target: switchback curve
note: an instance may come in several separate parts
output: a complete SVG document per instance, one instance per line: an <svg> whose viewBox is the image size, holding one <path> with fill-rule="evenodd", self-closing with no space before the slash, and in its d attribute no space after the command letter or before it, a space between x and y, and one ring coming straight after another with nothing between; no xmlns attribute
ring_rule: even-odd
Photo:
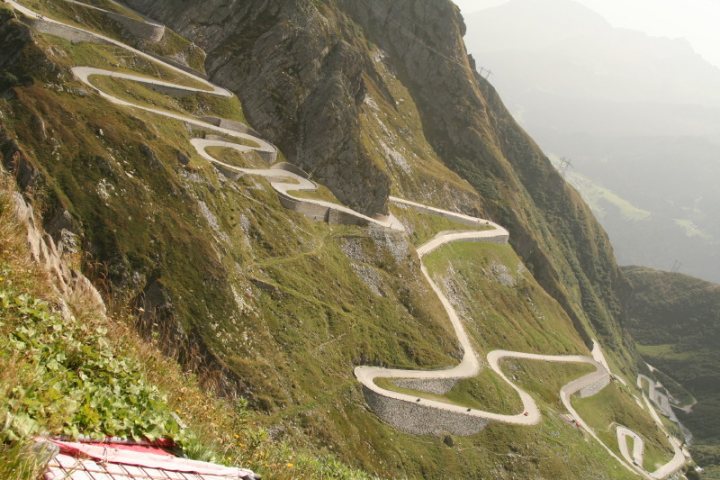
<svg viewBox="0 0 720 480"><path fill-rule="evenodd" d="M102 76L139 82L147 85L195 93L201 92L226 97L234 96L231 92L187 71L174 66L107 36L45 17L13 0L7 0L8 4L18 12L32 19L64 26L92 36L102 41L125 49L138 56L162 66L203 85L202 89L148 77L85 66L73 67L72 71L76 78L94 90L103 98L116 105L140 110L180 121L237 139L239 144L223 140L192 139L191 143L203 158L223 169L267 178L278 194L303 204L317 206L344 214L357 220L359 224L372 225L398 230L405 230L395 217L371 218L344 206L320 200L294 197L288 192L300 190L314 190L317 186L305 176L280 166L263 169L240 168L217 160L205 151L210 147L230 148L240 152L255 151L274 161L277 151L274 146L258 137L236 129L219 126L197 118L129 102L103 91L92 83L91 77ZM501 360L508 358L563 363L582 363L594 365L595 371L563 386L560 392L561 401L578 424L594 438L619 462L628 469L646 478L662 478L677 470L685 462L679 463L677 451L672 461L651 475L640 467L628 464L603 443L571 406L570 397L579 391L599 381L610 378L610 372L597 343L593 349L593 357L576 355L564 356L495 350L487 353L487 362L491 369L508 383L522 400L524 411L515 415L505 415L474 409L469 409L434 400L423 400L423 405L436 409L508 424L523 425L536 425L541 419L539 408L531 396L514 383L501 371ZM364 387L382 396L410 403L417 403L418 398L379 387L375 382L376 378L431 379L455 379L472 377L480 372L481 364L460 319L449 301L432 279L421 260L422 273L443 305L464 353L462 361L457 366L443 370L406 370L364 366L355 367L355 375ZM465 223L488 226L492 229L459 232L441 233L417 249L420 259L443 245L455 242L481 241L507 242L510 233L502 227L492 222L390 196L392 202L453 218ZM618 431L618 438L630 435L639 438L636 434ZM646 398L650 411L655 413ZM84 5L73 0L73 4Z"/></svg>

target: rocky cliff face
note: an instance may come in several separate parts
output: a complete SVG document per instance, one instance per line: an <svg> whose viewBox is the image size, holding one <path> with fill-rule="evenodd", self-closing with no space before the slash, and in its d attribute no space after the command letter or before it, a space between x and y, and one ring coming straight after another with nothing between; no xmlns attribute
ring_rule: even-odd
<svg viewBox="0 0 720 480"><path fill-rule="evenodd" d="M153 17L161 19L192 39L209 53L206 68L212 80L237 92L243 103L247 117L256 129L281 148L288 160L301 166L332 189L341 201L366 214L386 213L389 182L387 176L373 160L360 139L359 111L365 96L363 74L373 70L361 38L353 29L353 24L318 2L270 2L262 0L228 4L220 1L178 4L145 0L137 0L128 3Z"/></svg>
<svg viewBox="0 0 720 480"><path fill-rule="evenodd" d="M279 145L289 160L299 163L332 189L341 200L366 212L382 212L390 188L387 171L394 152L372 151L363 140L360 117L366 92L370 91L395 109L400 103L389 91L387 77L380 74L374 54L405 88L417 110L422 130L419 136L431 146L427 156L439 161L472 186L472 202L453 201L467 208L478 208L510 228L512 242L541 283L564 307L588 341L594 330L619 351L628 346L617 320L624 315L617 295L623 285L607 236L576 192L563 181L537 146L514 121L491 85L475 73L473 58L468 57L462 38L466 30L458 10L450 1L412 0L354 0L285 2L261 0L233 4L219 1L180 5L167 1L130 0L129 4L191 37L208 51L207 70L215 81L233 89L243 100L247 116L258 130ZM394 138L405 136L401 126L388 134L386 123L385 134ZM404 190L401 179L392 188ZM446 198L434 198L437 204Z"/></svg>

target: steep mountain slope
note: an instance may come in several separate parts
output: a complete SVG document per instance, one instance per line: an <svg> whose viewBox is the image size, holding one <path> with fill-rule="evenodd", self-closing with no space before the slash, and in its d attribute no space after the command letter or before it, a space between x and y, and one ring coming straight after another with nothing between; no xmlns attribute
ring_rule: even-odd
<svg viewBox="0 0 720 480"><path fill-rule="evenodd" d="M643 219L627 218L618 210L595 211L611 238L621 264L646 265L668 269L677 261L683 272L713 281L720 281L720 275L707 259L716 258L720 236L715 218L720 204L717 189L708 179L716 178L720 145L720 70L695 53L686 41L653 37L609 25L597 14L574 1L516 0L469 16L468 49L485 69L493 70L492 79L513 113L548 153L571 160L573 169L601 187L610 190L651 214ZM593 192L583 190L585 183L573 183L587 199ZM664 232L650 237L646 232ZM667 259L667 251L677 252Z"/></svg>
<svg viewBox="0 0 720 480"><path fill-rule="evenodd" d="M680 382L697 400L690 414L678 410L678 415L695 436L694 447L698 462L718 474L720 470L720 444L718 418L720 406L720 380L718 376L720 361L718 346L720 342L720 285L714 284L677 273L664 272L640 267L628 267L624 269L632 288L632 293L628 300L629 310L628 327L637 341L644 358L655 367ZM673 388L673 383L665 383L671 393L684 403L692 402L692 398Z"/></svg>
<svg viewBox="0 0 720 480"><path fill-rule="evenodd" d="M369 226L323 224L287 209L290 184L280 193L257 142L202 118L221 116L265 130L279 143L290 142L279 154L303 165L333 189L294 194L335 202L334 195L369 213L383 212L388 198L367 181L381 174L394 194L470 213L487 211L510 227L513 247L472 244L442 250L427 259L434 279L464 314L473 346L481 356L498 347L554 355L589 354L589 339L599 333L615 371L634 379L633 350L625 347L617 292L623 285L606 238L585 205L508 115L491 87L474 76L461 41L462 23L451 3L373 2L374 10L360 10L355 3L268 3L249 11L235 4L237 25L196 24L195 40L230 35L208 58L208 64L227 62L226 78L237 83L242 102L192 76L118 43L63 28L40 17L24 27L12 13L3 17L4 38L21 39L0 64L9 77L1 102L4 164L60 249L100 286L111 312L131 311L141 332L219 393L249 399L253 421L265 426L275 444L311 448L387 477L475 477L632 478L632 473L566 418L558 387L584 372L535 361L503 364L538 400L541 424L531 427L494 424L468 437L409 435L384 424L369 408L352 370L359 365L381 365L426 371L457 364L462 354L443 305L422 276L416 247L440 231L460 228L452 219L394 202L390 208L408 233L379 225L396 225L386 218L373 219ZM446 394L454 401L493 411L517 408L517 399L495 372L486 369ZM32 6L123 40L128 32L85 16L76 3L70 16L59 1L37 1ZM166 82L162 85L121 77L87 76L88 68L145 75ZM298 57L317 59L317 69L304 74L295 68ZM246 143L246 154L223 146L229 139ZM648 443L663 445L657 429L646 429ZM266 86L279 79L288 80L269 97ZM229 12L204 4L203 13L218 16ZM282 140L286 129L302 133L300 140ZM383 21L399 27L386 37ZM309 144L323 155L305 157ZM633 388L617 393L632 402ZM207 160L220 157L225 166Z"/></svg>
<svg viewBox="0 0 720 480"><path fill-rule="evenodd" d="M469 212L479 210L506 225L513 232L512 243L541 283L562 304L587 339L590 323L617 353L627 351L615 318L622 315L616 293L623 283L615 266L609 241L577 194L564 183L538 148L513 121L490 84L477 77L467 56L461 37L465 28L455 6L449 2L297 2L292 4L250 2L231 6L217 1L202 7L136 0L129 3L141 11L173 26L208 51L208 70L212 79L237 91L255 128L280 146L297 137L292 122L302 125L303 104L311 91L321 91L324 107L329 113L346 104L367 110L367 103L378 106L381 114L371 112L370 122L408 114L401 107L411 104L419 121L410 130L404 122L383 122L385 128L378 128L375 136L362 139L361 130L353 130L336 121L324 124L321 135L311 137L323 155L305 155L306 150L284 149L290 160L307 168L342 200L359 204L348 197L347 188L359 188L363 182L337 186L333 171L324 171L325 159L334 155L333 138L342 137L346 143L369 144L372 164L385 171L399 152L410 172L439 163L423 186L404 181L403 176L393 175L393 188L407 196L437 204L455 204ZM294 110L279 116L274 102L259 100L272 93L283 96L278 103ZM473 187L460 197L451 192L458 175ZM408 136L429 146L418 154L402 143ZM337 62L334 52L351 51L354 61ZM398 80L405 95L401 99L393 97L392 84ZM316 64L337 69L327 78ZM356 97L353 84L370 94ZM315 115L307 119L311 124L326 117ZM313 35L314 42L305 41L304 36ZM335 88L329 88L325 81L334 82ZM375 195L365 190L364 197ZM365 98L371 101L358 105Z"/></svg>

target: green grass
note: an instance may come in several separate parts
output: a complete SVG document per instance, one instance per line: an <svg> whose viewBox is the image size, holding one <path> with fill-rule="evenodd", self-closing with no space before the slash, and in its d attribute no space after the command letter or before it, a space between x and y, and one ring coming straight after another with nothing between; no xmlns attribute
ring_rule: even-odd
<svg viewBox="0 0 720 480"><path fill-rule="evenodd" d="M46 300L38 297L52 291L45 275L29 259L29 252L9 207L9 184L3 176L0 192L0 376L0 412L5 420L0 435L0 477L21 480L35 480L42 471L46 460L32 446L32 436L39 434L104 437L149 438L168 436L179 442L189 457L248 467L277 479L312 478L332 478L348 480L368 480L374 477L346 465L329 455L270 440L267 432L258 426L244 400L216 398L213 388L199 383L198 378L181 370L175 362L161 354L156 343L143 341L124 319L99 317L81 296L73 296L68 304L75 317L63 319L53 305L55 297ZM179 418L188 426L180 426Z"/></svg>
<svg viewBox="0 0 720 480"><path fill-rule="evenodd" d="M53 61L69 69L75 66L86 66L106 69L119 72L149 77L202 89L208 86L183 74L163 66L150 60L144 59L135 55L123 48L117 46L82 42L74 43L62 38L47 34L40 35L46 45L61 49L63 54L53 56Z"/></svg>
<svg viewBox="0 0 720 480"><path fill-rule="evenodd" d="M640 435L645 442L645 469L652 472L659 466L668 462L673 457L673 451L664 433L657 426L648 412L637 405L629 392L616 383L612 383L597 395L583 399L577 398L573 399L573 405L584 420L595 430L598 435L613 451L620 454L615 426L619 423Z"/></svg>
<svg viewBox="0 0 720 480"><path fill-rule="evenodd" d="M254 152L244 152L242 153L234 149L222 147L208 147L205 151L214 158L226 164L243 168L266 168L268 167L267 163ZM228 139L228 141L243 143L241 140L235 139Z"/></svg>
<svg viewBox="0 0 720 480"><path fill-rule="evenodd" d="M483 230L493 228L489 226L472 225L444 217L423 212L410 207L392 204L390 210L408 229L411 238L414 245L418 246L424 244L438 233L444 231L462 231Z"/></svg>
<svg viewBox="0 0 720 480"><path fill-rule="evenodd" d="M631 478L621 467L556 414L544 415L542 424L531 429L494 424L476 436L455 439L452 448L440 438L405 435L379 421L368 409L352 371L359 364L396 366L402 368L432 368L456 363L461 355L442 308L421 276L411 243L400 235L352 227L321 225L282 208L274 192L263 182L246 179L230 183L194 153L187 142L194 134L181 123L144 113L115 108L94 96L82 97L71 92L80 85L67 79L64 91L43 88L43 83L16 89L13 99L0 99L4 129L17 139L43 180L34 193L37 211L49 216L63 208L70 212L88 250L77 261L113 300L111 310L140 315L133 306L150 285L157 285L173 307L169 316L158 308L155 325L139 329L152 341L142 342L127 324L109 338L123 342L139 356L147 380L167 396L167 403L218 458L259 470L267 478L365 478L360 469L391 478L492 476L573 480L601 472L614 479ZM478 246L438 252L434 275L444 276L451 261L474 342L485 349L497 346L548 353L576 353L585 351L560 310L521 267L510 247ZM64 65L117 63L124 69L154 75L152 66L121 58L123 53L106 47L69 44ZM407 188L415 193L455 185L476 204L471 189L435 157L426 166L417 161L423 183L437 170L444 179ZM185 357L206 353L226 370L221 374L213 363L195 378L158 350L186 346ZM212 395L214 378L238 381L225 387L247 400L218 399ZM503 263L517 282L512 286L500 284L492 266ZM53 141L43 139L32 126L35 115L41 117ZM485 385L460 385L457 399ZM188 167L178 164L178 151L192 158ZM106 197L99 193L98 185L105 185Z"/></svg>
<svg viewBox="0 0 720 480"><path fill-rule="evenodd" d="M328 188L323 185L317 184L317 189L313 190L291 190L287 192L294 197L322 200L340 205L343 205Z"/></svg>
<svg viewBox="0 0 720 480"><path fill-rule="evenodd" d="M538 285L509 245L469 242L456 242L441 247L425 257L424 261L431 275L441 287L446 283L453 288L449 298L466 322L466 328L481 352L497 349L553 354L568 354L587 353L566 315L556 302Z"/></svg>
<svg viewBox="0 0 720 480"><path fill-rule="evenodd" d="M520 413L522 406L519 396L509 385L491 370L486 368L478 376L468 379L460 379L452 389L443 395L434 394L401 387L395 384L392 379L384 378L379 378L374 382L379 386L389 390L448 403L455 405L502 414L515 414Z"/></svg>
<svg viewBox="0 0 720 480"><path fill-rule="evenodd" d="M517 378L516 382L523 389L531 393L535 399L542 402L557 411L565 411L560 400L559 393L562 387L571 381L595 371L593 366L586 364L560 363L511 359L503 361L502 367L507 376Z"/></svg>
<svg viewBox="0 0 720 480"><path fill-rule="evenodd" d="M49 431L76 438L80 433L98 438L115 436L134 439L167 437L176 439L181 444L186 443L186 437L157 390L148 384L141 374L141 366L113 354L106 338L107 330L86 316L83 321L63 319L49 304L14 288L11 280L0 283L0 333L5 340L0 351L0 364L5 376L4 389L0 408L10 420L3 431L3 441L14 441ZM11 273L7 266L0 271L1 278L9 279ZM7 388L10 377L15 380L12 389Z"/></svg>
<svg viewBox="0 0 720 480"><path fill-rule="evenodd" d="M116 78L95 76L91 78L91 82L105 92L122 99L144 106L161 109L175 113L185 114L196 117L213 116L239 121L245 123L245 118L238 97L227 98L207 93L182 93L175 97L160 93L149 86L138 82ZM181 80L180 84L187 85L186 80Z"/></svg>
<svg viewBox="0 0 720 480"><path fill-rule="evenodd" d="M647 220L652 216L651 212L638 207L616 193L594 182L587 177L575 172L568 172L568 181L582 193L583 197L589 204L601 219L606 215L605 211L608 206L612 207L618 210L624 219L638 222Z"/></svg>

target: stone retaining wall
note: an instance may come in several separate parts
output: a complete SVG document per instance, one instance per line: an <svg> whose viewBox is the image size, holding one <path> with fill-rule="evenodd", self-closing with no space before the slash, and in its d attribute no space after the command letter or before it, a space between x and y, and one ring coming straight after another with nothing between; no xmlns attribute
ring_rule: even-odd
<svg viewBox="0 0 720 480"><path fill-rule="evenodd" d="M593 396L597 394L601 391L607 386L608 386L611 380L609 373L603 372L597 375L597 379L591 384L581 389L578 393L580 398L585 398Z"/></svg>
<svg viewBox="0 0 720 480"><path fill-rule="evenodd" d="M483 430L490 422L486 419L437 409L418 403L410 403L382 396L363 386L363 391L366 401L370 408L381 420L397 429L410 434L419 435L441 435L450 434L460 436L467 436L476 434Z"/></svg>
<svg viewBox="0 0 720 480"><path fill-rule="evenodd" d="M417 210L426 213L443 217L451 220L455 222L475 227L489 224L488 222L483 220L474 220L456 216L449 212L438 211L428 206L420 205L412 205L399 202L395 204L403 208L408 208Z"/></svg>
<svg viewBox="0 0 720 480"><path fill-rule="evenodd" d="M477 242L486 243L503 244L507 244L509 241L509 237L508 233L503 235L498 235L490 237L481 237L462 240L465 242ZM438 233L438 235L446 233L456 233L458 232L447 231Z"/></svg>
<svg viewBox="0 0 720 480"><path fill-rule="evenodd" d="M215 126L257 137L258 139L262 138L262 135L247 125L241 122L218 117L202 117L201 120ZM277 159L277 151L264 151L257 150L255 151L266 163L273 164ZM280 168L307 178L308 174L293 165L284 162ZM222 136L217 138L223 140Z"/></svg>
<svg viewBox="0 0 720 480"><path fill-rule="evenodd" d="M146 21L133 19L116 12L102 11L104 15L120 24L127 32L141 40L148 42L155 43L159 42L163 37L165 33L165 26Z"/></svg>
<svg viewBox="0 0 720 480"><path fill-rule="evenodd" d="M174 98L183 98L192 95L196 94L196 92L177 87L159 85L149 82L145 82L138 80L133 80L134 82L142 84L155 91L164 95L170 96Z"/></svg>
<svg viewBox="0 0 720 480"><path fill-rule="evenodd" d="M200 119L215 126L232 130L242 133L249 134L261 138L261 135L256 131L247 125L241 122L218 117L207 116Z"/></svg>
<svg viewBox="0 0 720 480"><path fill-rule="evenodd" d="M84 42L99 44L109 43L93 35L65 25L55 23L40 19L34 19L27 22L34 30L38 32L55 36L65 39L73 43Z"/></svg>
<svg viewBox="0 0 720 480"><path fill-rule="evenodd" d="M398 387L440 395L444 395L454 387L458 380L457 378L439 379L409 379L393 379L392 382Z"/></svg>
<svg viewBox="0 0 720 480"><path fill-rule="evenodd" d="M303 178L308 179L309 178L309 174L296 165L286 162L280 162L273 167L284 170L299 176Z"/></svg>
<svg viewBox="0 0 720 480"><path fill-rule="evenodd" d="M302 214L316 221L328 221L328 216L330 209L327 207L295 199L285 194L278 192L278 196L282 205L288 209Z"/></svg>
<svg viewBox="0 0 720 480"><path fill-rule="evenodd" d="M186 72L201 78L208 80L209 78L207 74L192 67L187 64L167 56L160 55L150 52L145 51L144 53L165 63L169 64Z"/></svg>

